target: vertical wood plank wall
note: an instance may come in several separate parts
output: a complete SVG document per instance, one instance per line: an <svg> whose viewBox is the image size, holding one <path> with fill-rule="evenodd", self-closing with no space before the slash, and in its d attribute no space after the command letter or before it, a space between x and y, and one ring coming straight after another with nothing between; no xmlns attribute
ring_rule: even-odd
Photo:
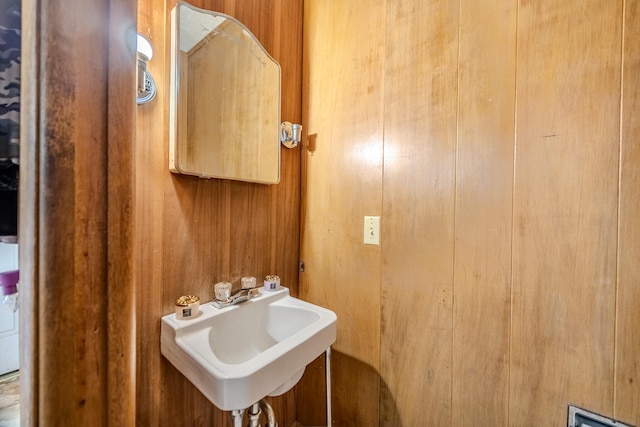
<svg viewBox="0 0 640 427"><path fill-rule="evenodd" d="M640 377L640 347L640 257L640 91L639 87L640 61L640 1L626 1L624 10L623 49L622 109L621 120L621 165L619 207L618 285L616 324L616 337L617 343L615 357L616 374L615 383L615 412L620 419L635 420L635 425L640 425L640 387L637 382Z"/></svg>
<svg viewBox="0 0 640 427"><path fill-rule="evenodd" d="M301 257L307 270L301 276L301 296L338 312L338 339L334 347L333 425L436 426L567 426L567 404L573 403L636 425L640 424L640 263L640 148L640 62L639 1L465 0L390 0L368 4L352 1L306 0L304 15L304 126L313 137L303 157ZM381 246L362 245L363 215L381 215ZM324 425L323 411L311 410L303 425ZM305 394L319 389L298 389L297 404L314 400ZM375 140L375 150L364 150Z"/></svg>
<svg viewBox="0 0 640 427"><path fill-rule="evenodd" d="M456 125L457 104L456 95L459 5L453 2L426 1L422 3L421 13L414 13L415 3L399 2L395 7L387 7L386 45L394 48L385 50L384 99L384 127L382 241L381 343L380 359L381 375L387 386L381 396L381 424L392 425L423 423L427 425L446 425L451 415L452 314L454 242L451 238L454 228ZM413 387L407 387L407 374L414 378Z"/></svg>
<svg viewBox="0 0 640 427"><path fill-rule="evenodd" d="M229 415L217 410L177 371L159 353L160 316L172 312L175 298L184 294L197 294L205 301L213 299L213 283L226 279L237 284L243 275L253 275L259 278L271 273L278 274L295 295L298 289L299 220L300 202L300 149L282 150L280 183L272 186L219 180L208 180L170 174L168 167L169 14L176 0L139 0L138 5L138 31L151 40L155 55L148 65L159 87L156 99L137 108L136 171L136 277L138 293L137 319L138 353L137 425L168 426L217 426L230 425ZM301 123L302 39L302 3L294 0L247 1L225 0L189 1L195 6L232 15L248 26L282 68L281 119ZM271 400L280 425L289 426L295 421L294 391Z"/></svg>
<svg viewBox="0 0 640 427"><path fill-rule="evenodd" d="M620 131L621 2L573 1L560 4L553 2L522 3L518 18L515 184L513 205L512 300L511 393L510 418L530 420L534 424L557 423L566 413L566 404L572 402L605 414L613 414L617 220Z"/></svg>
<svg viewBox="0 0 640 427"><path fill-rule="evenodd" d="M510 277L512 214L511 210L514 144L516 17L516 0L492 0L479 2L461 2L458 80L458 134L457 141L454 288L452 376L452 425L475 425L478 420L493 420L493 425L505 425L508 418L509 379Z"/></svg>
<svg viewBox="0 0 640 427"><path fill-rule="evenodd" d="M304 66L308 73L305 79L303 102L310 101L305 108L307 133L317 135L315 143L316 149L307 156L307 177L303 200L303 227L308 231L303 241L304 253L315 254L305 266L305 273L301 275L301 292L307 298L336 311L338 318L338 344L332 353L332 365L335 371L351 374L333 376L333 390L349 390L362 395L359 399L334 399L333 411L340 414L355 425L376 425L378 418L377 408L369 404L370 396L377 396L379 385L379 314L380 247L362 245L363 215L381 215L382 131L382 87L377 83L382 79L384 47L384 3L372 0L363 2L305 2L305 39L325 41L317 45L309 43ZM301 387L297 396L298 420L306 425L326 425L324 409L317 415L308 409L322 403L325 390L323 378L318 387L306 391Z"/></svg>
<svg viewBox="0 0 640 427"><path fill-rule="evenodd" d="M51 2L25 0L21 3L23 20L21 94L20 266L21 421L23 426L50 425L133 425L135 412L135 355L133 326L132 213L133 189L132 151L134 132L134 54L131 48L135 26L135 2L130 0L69 1L64 10Z"/></svg>

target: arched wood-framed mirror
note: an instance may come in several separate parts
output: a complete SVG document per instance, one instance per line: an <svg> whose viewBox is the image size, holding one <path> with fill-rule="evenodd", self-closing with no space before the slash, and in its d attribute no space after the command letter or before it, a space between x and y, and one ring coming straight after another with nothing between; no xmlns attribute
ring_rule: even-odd
<svg viewBox="0 0 640 427"><path fill-rule="evenodd" d="M171 13L170 141L169 164L171 172L210 178L218 178L267 184L277 184L280 178L280 99L281 71L280 66L244 24L229 15L198 8L179 1Z"/></svg>

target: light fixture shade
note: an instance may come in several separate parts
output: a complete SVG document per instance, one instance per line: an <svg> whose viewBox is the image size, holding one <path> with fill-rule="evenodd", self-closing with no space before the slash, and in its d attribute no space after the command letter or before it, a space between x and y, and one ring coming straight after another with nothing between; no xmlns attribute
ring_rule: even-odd
<svg viewBox="0 0 640 427"><path fill-rule="evenodd" d="M149 61L153 56L153 50L151 45L149 41L145 38L139 34L137 36L137 50L138 54L143 56L145 61Z"/></svg>
<svg viewBox="0 0 640 427"><path fill-rule="evenodd" d="M155 97L156 91L155 81L150 73L147 69L147 62L153 57L153 50L149 41L138 33L137 38L137 95L136 100L137 104L144 104L150 101Z"/></svg>

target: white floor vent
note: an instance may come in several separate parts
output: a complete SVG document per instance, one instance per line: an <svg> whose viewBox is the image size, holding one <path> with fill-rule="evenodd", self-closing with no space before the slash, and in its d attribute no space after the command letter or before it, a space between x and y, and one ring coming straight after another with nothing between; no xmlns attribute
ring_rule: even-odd
<svg viewBox="0 0 640 427"><path fill-rule="evenodd" d="M568 427L634 427L634 426L617 421L613 419L602 416L577 407L569 404Z"/></svg>

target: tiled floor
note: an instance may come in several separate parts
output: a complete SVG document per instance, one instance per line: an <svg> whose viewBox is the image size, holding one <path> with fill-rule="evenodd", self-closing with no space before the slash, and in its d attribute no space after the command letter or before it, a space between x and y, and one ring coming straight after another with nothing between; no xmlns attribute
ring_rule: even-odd
<svg viewBox="0 0 640 427"><path fill-rule="evenodd" d="M14 372L0 377L0 427L20 427L20 400L19 377L18 372Z"/></svg>

